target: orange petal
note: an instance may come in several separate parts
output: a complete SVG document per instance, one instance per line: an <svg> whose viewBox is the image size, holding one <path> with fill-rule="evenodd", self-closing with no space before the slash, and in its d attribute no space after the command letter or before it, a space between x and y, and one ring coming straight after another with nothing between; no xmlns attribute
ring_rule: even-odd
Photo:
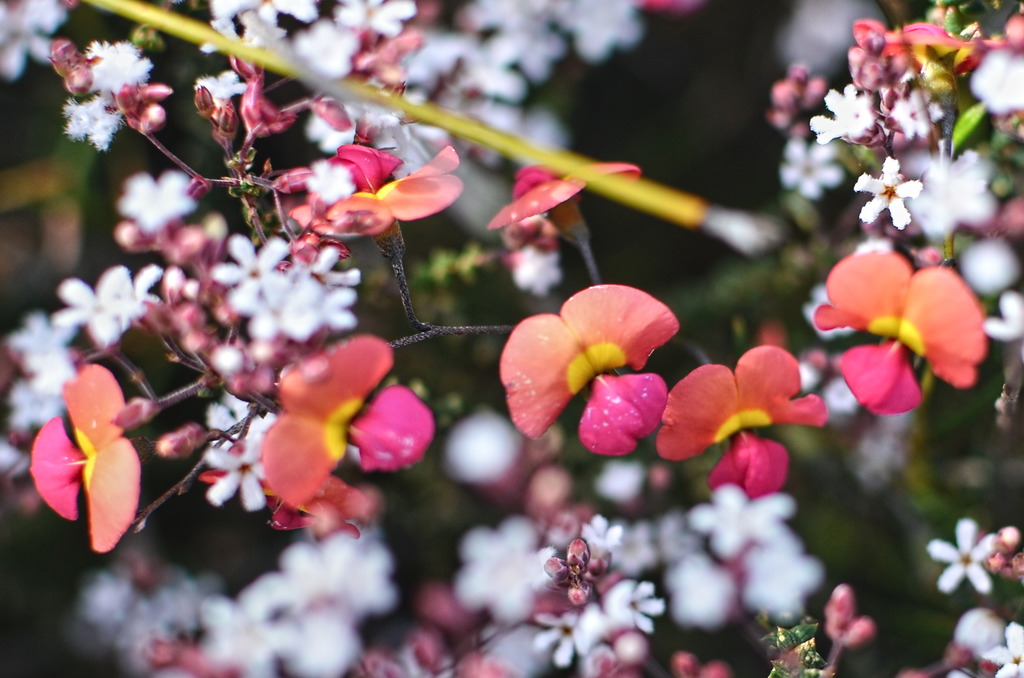
<svg viewBox="0 0 1024 678"><path fill-rule="evenodd" d="M330 225L330 234L376 235L391 225L395 218L390 209L385 203L373 195L365 193L358 193L335 203L326 211L326 218Z"/></svg>
<svg viewBox="0 0 1024 678"><path fill-rule="evenodd" d="M45 424L37 435L32 447L30 472L40 496L56 513L69 520L76 520L78 516L77 499L82 480L85 456L66 435L61 417L55 417Z"/></svg>
<svg viewBox="0 0 1024 678"><path fill-rule="evenodd" d="M850 255L837 263L828 276L826 286L831 305L822 306L817 309L814 320L816 326L823 330L846 327L865 331L872 320L882 317L901 317L913 266L903 257L893 252Z"/></svg>
<svg viewBox="0 0 1024 678"><path fill-rule="evenodd" d="M715 442L715 437L723 423L737 412L738 396L735 377L728 367L721 365L704 365L694 370L674 386L670 392L663 417L664 426L660 429L656 441L657 452L663 458L677 461L697 455Z"/></svg>
<svg viewBox="0 0 1024 678"><path fill-rule="evenodd" d="M500 358L500 379L506 390L508 406L513 423L526 436L536 438L543 434L557 418L573 395L568 383L567 372L574 359L581 354L581 349L574 335L558 315L543 314L530 317L519 323L509 336Z"/></svg>
<svg viewBox="0 0 1024 678"><path fill-rule="evenodd" d="M974 385L977 378L977 364L983 360L987 351L987 339L983 329L985 315L978 300L959 275L947 268L934 267L919 271L913 276L908 290L904 318L916 328L923 341L925 349L924 357L930 362L936 375L958 388L967 388Z"/></svg>
<svg viewBox="0 0 1024 678"><path fill-rule="evenodd" d="M827 419L827 409L819 397L811 395L792 400L801 390L798 361L787 350L774 346L760 346L746 352L738 361L735 373L738 391L738 409L743 410L753 409L765 411L775 424L799 424L822 426Z"/></svg>
<svg viewBox="0 0 1024 678"><path fill-rule="evenodd" d="M491 230L520 221L529 217L539 215L566 201L584 189L585 185L581 180L568 179L564 180L559 179L540 183L529 190L510 204L502 208L498 213L488 224L487 228Z"/></svg>
<svg viewBox="0 0 1024 678"><path fill-rule="evenodd" d="M679 329L678 320L667 306L645 292L631 287L619 285L599 285L587 288L568 299L562 307L561 316L565 323L577 337L580 345L584 349L598 344L609 343L620 348L625 355L627 364L634 369L641 369L653 350L668 341ZM600 371L607 371L622 365L595 366Z"/></svg>
<svg viewBox="0 0 1024 678"><path fill-rule="evenodd" d="M265 435L261 454L267 487L292 507L300 507L312 499L336 465L325 440L326 429L324 422L305 416L286 413L280 415Z"/></svg>
<svg viewBox="0 0 1024 678"><path fill-rule="evenodd" d="M124 408L125 403L121 389L112 373L101 365L91 364L81 368L76 376L64 386L63 394L74 429L87 437L96 450L100 450L122 436L124 430L110 422Z"/></svg>
<svg viewBox="0 0 1024 678"><path fill-rule="evenodd" d="M380 198L397 220L411 220L420 219L438 213L450 206L461 194L463 186L462 181L456 176L445 174L418 176L414 174L385 186L379 193Z"/></svg>
<svg viewBox="0 0 1024 678"><path fill-rule="evenodd" d="M103 553L111 550L125 533L135 518L139 500L141 467L138 455L132 444L126 438L118 438L103 448L99 448L93 463L93 469L86 492L89 515L91 544L94 551Z"/></svg>
<svg viewBox="0 0 1024 678"><path fill-rule="evenodd" d="M321 354L305 359L282 378L280 389L280 402L286 413L324 420L342 404L353 399L363 400L380 382L393 365L393 350L383 339L370 335L357 335Z"/></svg>

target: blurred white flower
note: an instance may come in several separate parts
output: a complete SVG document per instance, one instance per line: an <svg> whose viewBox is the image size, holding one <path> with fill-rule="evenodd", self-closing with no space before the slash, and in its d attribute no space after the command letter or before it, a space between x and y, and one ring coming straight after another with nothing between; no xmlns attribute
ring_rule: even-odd
<svg viewBox="0 0 1024 678"><path fill-rule="evenodd" d="M975 658L979 658L989 650L1000 645L1003 640L1007 622L990 609L978 607L967 611L959 619L953 632L953 640L956 644L969 650Z"/></svg>
<svg viewBox="0 0 1024 678"><path fill-rule="evenodd" d="M816 200L822 197L825 189L834 187L843 181L844 170L836 160L837 149L834 144L811 144L798 137L792 137L787 142L783 152L783 160L780 166L780 179L783 187L795 191L809 200Z"/></svg>
<svg viewBox="0 0 1024 678"><path fill-rule="evenodd" d="M208 90L213 98L218 100L225 101L244 92L247 86L244 82L240 81L238 74L232 70L226 70L215 76L203 76L197 79L195 83L195 89L202 87Z"/></svg>
<svg viewBox="0 0 1024 678"><path fill-rule="evenodd" d="M368 29L386 37L396 37L401 31L404 23L415 16L417 9L415 2L411 0L340 0L341 4L334 10L334 15L339 24L351 29L362 30Z"/></svg>
<svg viewBox="0 0 1024 678"><path fill-rule="evenodd" d="M956 545L942 540L934 539L927 544L927 551L932 560L949 564L937 581L938 590L947 594L952 593L965 578L980 594L988 594L992 588L991 576L985 566L987 559L993 552L996 534L989 534L979 538L979 528L976 522L969 518L961 518L955 527Z"/></svg>
<svg viewBox="0 0 1024 678"><path fill-rule="evenodd" d="M722 627L729 621L734 609L737 592L735 581L729 572L703 553L694 553L677 562L665 572L665 587L669 591L670 613L676 622L685 627L695 626L708 630L715 630Z"/></svg>
<svg viewBox="0 0 1024 678"><path fill-rule="evenodd" d="M1000 296L999 307L1002 317L989 317L984 322L984 329L987 335L995 340L1006 342L1015 341L1024 337L1024 295L1015 290L1007 290Z"/></svg>
<svg viewBox="0 0 1024 678"><path fill-rule="evenodd" d="M342 78L352 71L352 59L360 48L358 39L352 30L325 19L316 22L309 29L295 34L293 45L296 55L302 58L309 67L319 75L329 78Z"/></svg>
<svg viewBox="0 0 1024 678"><path fill-rule="evenodd" d="M473 484L485 484L497 481L510 469L518 458L523 442L522 437L505 417L486 411L473 414L458 421L450 430L445 446L445 468L454 479Z"/></svg>
<svg viewBox="0 0 1024 678"><path fill-rule="evenodd" d="M975 97L985 105L989 112L998 115L1010 114L1024 109L1024 57L1007 48L988 51L971 77L970 88Z"/></svg>
<svg viewBox="0 0 1024 678"><path fill-rule="evenodd" d="M765 612L772 616L798 614L803 611L805 599L819 587L824 575L824 569L820 561L804 553L800 541L791 535L760 543L749 550L743 556L744 576L742 598L748 610L755 612Z"/></svg>
<svg viewBox="0 0 1024 678"><path fill-rule="evenodd" d="M991 295L1001 292L1014 283L1019 277L1021 268L1020 263L1012 247L1003 240L994 238L977 241L966 248L959 257L959 270L965 281L980 295Z"/></svg>
<svg viewBox="0 0 1024 678"><path fill-rule="evenodd" d="M141 232L148 235L156 234L168 224L181 218L193 211L197 203L188 193L190 178L183 172L175 170L164 171L157 181L146 172L134 174L126 180L123 194L116 205L122 216L132 220L138 225Z"/></svg>
<svg viewBox="0 0 1024 678"><path fill-rule="evenodd" d="M595 482L595 489L598 494L617 503L627 503L637 498L642 492L647 473L646 466L640 462L614 459L606 462L603 467Z"/></svg>
<svg viewBox="0 0 1024 678"><path fill-rule="evenodd" d="M754 544L765 544L788 535L789 529L784 521L795 513L796 504L790 496L778 493L751 500L742 489L734 485L724 485L714 491L711 503L694 506L688 514L690 527L697 532L708 535L712 553L726 560L736 557L744 548Z"/></svg>
<svg viewBox="0 0 1024 678"><path fill-rule="evenodd" d="M992 218L998 209L998 203L988 187L991 177L992 168L973 151L966 151L952 162L945 158L934 158L922 178L925 187L909 206L916 223L921 227L927 237L934 241L942 240L961 225L980 226Z"/></svg>
<svg viewBox="0 0 1024 678"><path fill-rule="evenodd" d="M996 647L983 654L983 659L1001 667L996 671L995 678L1024 678L1024 627L1015 622L1010 622L1005 629L1005 646Z"/></svg>
<svg viewBox="0 0 1024 678"><path fill-rule="evenodd" d="M133 283L129 270L123 266L116 266L109 269L100 276L95 291L80 279L67 279L58 286L57 295L68 307L53 314L52 321L55 327L86 327L94 342L100 347L107 347L118 341L132 322L144 316L150 303L156 303L160 300L149 293L149 289L158 281L162 274L162 268L151 264L140 270Z"/></svg>

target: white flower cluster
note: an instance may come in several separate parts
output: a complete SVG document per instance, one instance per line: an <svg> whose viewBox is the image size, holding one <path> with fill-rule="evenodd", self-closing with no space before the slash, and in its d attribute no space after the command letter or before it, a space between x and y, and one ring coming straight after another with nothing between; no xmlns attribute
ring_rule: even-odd
<svg viewBox="0 0 1024 678"><path fill-rule="evenodd" d="M43 312L35 312L26 317L21 328L9 335L6 345L18 362L23 376L12 385L8 398L8 403L10 410L7 423L10 430L25 431L37 428L64 411L62 392L64 384L75 375L75 368L68 346L75 333L74 327L55 327Z"/></svg>
<svg viewBox="0 0 1024 678"><path fill-rule="evenodd" d="M86 327L97 347L105 348L117 342L134 321L141 319L147 312L149 304L159 302L158 298L148 293L161 277L163 272L161 267L151 264L140 270L133 281L129 270L123 266L115 266L104 272L97 281L95 291L80 279L67 279L60 284L57 290L58 296L68 307L53 314L52 321L54 326L60 328L75 328Z"/></svg>
<svg viewBox="0 0 1024 678"><path fill-rule="evenodd" d="M344 535L334 535L318 543L299 542L286 549L280 557L280 571L263 575L241 592L235 600L218 596L204 600L201 612L204 652L210 660L250 678L270 678L278 675L282 664L289 675L303 678L342 675L356 662L362 650L362 642L358 632L359 624L366 616L388 612L397 602L398 592L391 578L394 559L382 543L367 536L354 540Z"/></svg>
<svg viewBox="0 0 1024 678"><path fill-rule="evenodd" d="M236 234L229 238L226 248L236 263L221 263L212 270L213 279L228 288L227 302L237 315L249 319L248 328L250 336L255 340L270 341L283 337L300 342L306 341L323 328L338 331L350 330L356 326L356 317L350 310L356 299L356 292L350 287L359 283L360 271L331 272L340 257L336 248L323 248L314 262L308 266L295 262L282 271L282 264L290 251L288 243L280 238L271 238L257 251L249 238Z"/></svg>
<svg viewBox="0 0 1024 678"><path fill-rule="evenodd" d="M66 135L77 140L87 139L99 150L106 150L123 119L114 102L114 96L125 86L141 86L148 82L149 74L153 64L149 59L142 57L139 48L127 42L92 42L84 53L91 66L92 83L89 92L96 94L85 102L69 99L64 108L64 115L67 120Z"/></svg>
<svg viewBox="0 0 1024 678"><path fill-rule="evenodd" d="M784 522L795 512L795 502L785 494L774 494L752 500L737 486L727 485L715 490L711 503L695 506L686 516L689 529L706 537L708 549L699 548L686 551L665 572L665 586L669 592L671 614L679 624L713 630L727 624L741 610L778 616L801 612L806 598L821 584L824 569L818 560L806 554L799 539Z"/></svg>
<svg viewBox="0 0 1024 678"><path fill-rule="evenodd" d="M261 447L264 436L276 419L276 415L268 413L264 417L253 419L242 437L229 444L218 442L211 445L205 452L204 459L209 468L222 474L208 489L206 495L208 501L215 506L221 506L237 492L246 511L256 511L266 506L266 496L262 484L264 474L261 458ZM248 403L226 393L221 402L211 404L207 411L207 424L211 429L230 430L243 420L247 413Z"/></svg>

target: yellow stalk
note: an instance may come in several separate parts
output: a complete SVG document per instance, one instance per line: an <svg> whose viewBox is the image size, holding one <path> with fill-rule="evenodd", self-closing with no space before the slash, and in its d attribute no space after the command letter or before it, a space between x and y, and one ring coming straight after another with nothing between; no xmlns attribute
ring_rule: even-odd
<svg viewBox="0 0 1024 678"><path fill-rule="evenodd" d="M339 84L346 90L362 98L397 109L412 119L441 128L456 136L488 148L510 159L543 165L562 175L573 174L587 183L587 188L625 205L689 228L697 228L704 221L709 205L701 198L646 179L633 180L614 175L601 175L589 169L594 160L572 152L535 145L513 135L501 132L479 122L426 103L414 103L400 96L386 93L366 84L348 79ZM218 33L207 24L137 0L83 0L87 3L197 45L208 44L225 54L232 55L283 76L307 80L310 76L280 54L244 43Z"/></svg>

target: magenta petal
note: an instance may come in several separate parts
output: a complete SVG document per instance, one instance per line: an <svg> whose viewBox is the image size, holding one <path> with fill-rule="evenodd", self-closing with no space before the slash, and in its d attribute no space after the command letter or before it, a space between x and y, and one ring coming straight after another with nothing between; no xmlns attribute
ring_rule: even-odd
<svg viewBox="0 0 1024 678"><path fill-rule="evenodd" d="M32 447L30 472L40 495L51 508L64 518L75 521L78 516L77 500L82 481L85 456L71 441L66 434L61 417L54 417L38 433Z"/></svg>
<svg viewBox="0 0 1024 678"><path fill-rule="evenodd" d="M860 346L847 350L841 359L841 371L857 401L871 412L882 415L900 414L916 408L921 402L922 394L910 362L909 349L897 342L891 341L880 345Z"/></svg>
<svg viewBox="0 0 1024 678"><path fill-rule="evenodd" d="M773 493L778 492L784 484L788 473L789 459L786 449L780 443L760 438L750 433L741 433L734 437L730 446L722 458L709 474L708 483L712 490L727 484L735 484L742 488L751 499Z"/></svg>
<svg viewBox="0 0 1024 678"><path fill-rule="evenodd" d="M350 442L359 449L361 467L366 471L382 470L392 471L418 462L423 456L434 435L434 418L428 407L409 389L403 386L391 386L381 391L353 423L350 430Z"/></svg>
<svg viewBox="0 0 1024 678"><path fill-rule="evenodd" d="M592 394L586 406L579 427L580 440L586 448L594 453L606 455L624 455L634 450L638 440L652 433L660 422L667 400L667 387L660 375L644 373L621 376L601 375L592 382Z"/></svg>

